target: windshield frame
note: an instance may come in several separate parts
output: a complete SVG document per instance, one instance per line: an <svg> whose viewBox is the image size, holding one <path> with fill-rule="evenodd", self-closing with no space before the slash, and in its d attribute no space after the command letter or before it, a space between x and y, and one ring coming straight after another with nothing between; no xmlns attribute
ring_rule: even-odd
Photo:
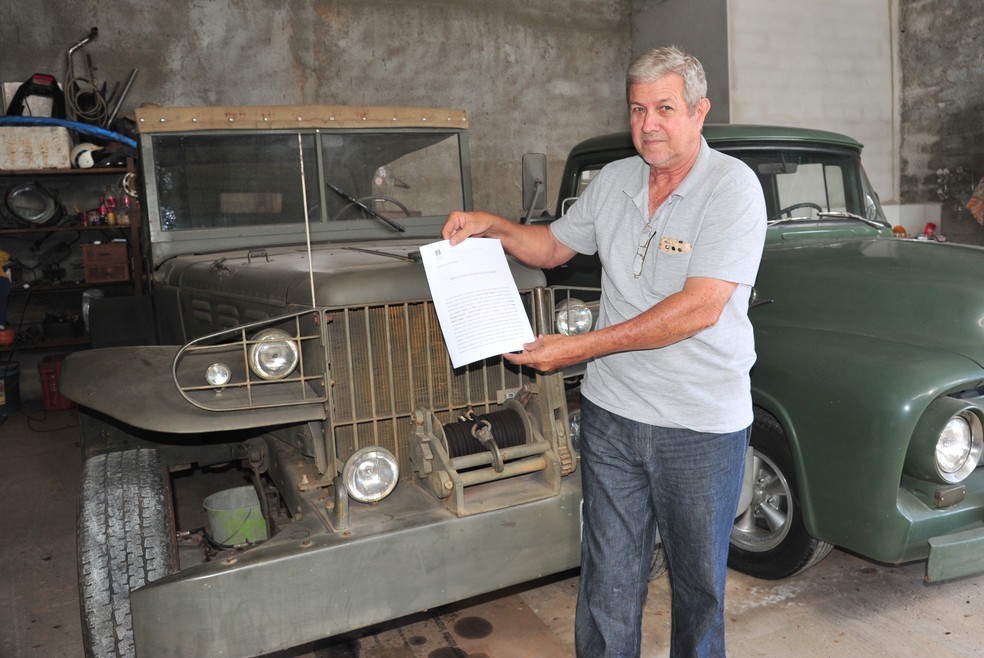
<svg viewBox="0 0 984 658"><path fill-rule="evenodd" d="M304 186L311 220L309 224L312 242L343 242L363 240L387 240L411 237L435 237L449 212L458 209L469 210L473 209L473 197L467 126L433 125L420 127L326 129L322 128L282 129L269 130L242 128L236 130L156 131L141 134L139 144L143 177L143 197L141 201L145 209L146 231L151 245L153 262L158 264L167 258L186 253L205 253L235 249L304 243L305 237L305 223L301 220L289 223L164 230L161 217L159 183L155 158L158 138L181 136L216 136L237 140L251 134L281 134L296 139L299 134L308 143L313 135L316 153L304 153L304 161L314 160L316 172L304 171L304 179L316 181L314 190L309 182ZM461 207L441 209L439 214L412 217L412 221L399 221L407 227L405 234L374 217L327 222L320 211L310 212L315 206L325 207L326 198L335 193L326 187L321 145L325 135L337 134L346 135L358 133L412 134L443 135L456 141L461 190Z"/></svg>

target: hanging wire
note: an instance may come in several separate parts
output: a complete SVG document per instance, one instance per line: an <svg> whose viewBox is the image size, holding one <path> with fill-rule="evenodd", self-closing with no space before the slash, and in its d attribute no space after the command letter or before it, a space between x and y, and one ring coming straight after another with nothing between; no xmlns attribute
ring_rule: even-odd
<svg viewBox="0 0 984 658"><path fill-rule="evenodd" d="M70 116L78 121L102 125L108 114L108 103L104 93L100 91L93 78L91 60L87 57L88 78L76 74L73 53L98 36L98 29L93 27L88 35L68 50L66 78L64 88L64 92Z"/></svg>

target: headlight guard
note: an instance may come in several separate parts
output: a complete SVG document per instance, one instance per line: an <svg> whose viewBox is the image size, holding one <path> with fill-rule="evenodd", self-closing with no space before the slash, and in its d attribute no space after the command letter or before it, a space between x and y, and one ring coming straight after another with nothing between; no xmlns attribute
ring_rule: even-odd
<svg viewBox="0 0 984 658"><path fill-rule="evenodd" d="M172 363L172 374L175 385L183 397L196 406L210 411L229 411L325 402L328 396L325 378L325 341L322 316L319 311L311 310L245 325L195 339L180 349Z"/></svg>

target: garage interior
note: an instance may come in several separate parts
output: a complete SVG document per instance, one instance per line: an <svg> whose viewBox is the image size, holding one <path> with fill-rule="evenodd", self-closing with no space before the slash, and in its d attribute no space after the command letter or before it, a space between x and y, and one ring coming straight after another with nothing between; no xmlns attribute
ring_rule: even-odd
<svg viewBox="0 0 984 658"><path fill-rule="evenodd" d="M707 121L785 125L837 131L863 142L865 166L893 223L916 235L932 222L947 240L984 247L984 230L965 206L984 175L984 126L980 91L984 77L984 21L977 0L884 0L880 2L731 0L561 0L446 3L439 0L314 0L258 6L235 0L150 5L136 0L43 2L10 10L0 51L0 78L11 90L38 73L66 80L68 62L84 63L91 76L118 95L120 117L144 103L171 106L321 103L462 108L468 112L475 206L509 216L521 214L520 165L524 152L546 153L551 208L565 158L573 145L590 136L626 129L623 72L634 55L654 45L676 44L700 58L707 72L712 109ZM48 388L66 351L85 348L84 337L55 348L18 344L0 346L0 369L8 396L0 406L0 503L7 533L0 549L0 656L82 655L74 545L80 462L77 411L62 403ZM727 610L729 650L734 656L984 655L979 639L984 579L977 576L934 585L923 583L924 565L884 566L837 549L816 567L787 581L763 581L730 572ZM572 656L577 573L568 573L281 654L295 656ZM644 656L668 654L669 594L665 576L651 583L644 627ZM46 296L20 293L7 309L55 332L74 332L78 320ZM36 263L42 255L12 235L0 233L0 249ZM178 499L201 500L201 491L184 491L177 480ZM228 474L215 472L214 490L229 487ZM79 256L69 264L68 278L86 267ZM99 36L68 54L97 25ZM129 262L127 277L140 271L140 262ZM4 194L12 183L0 173ZM186 504L184 514L202 513Z"/></svg>

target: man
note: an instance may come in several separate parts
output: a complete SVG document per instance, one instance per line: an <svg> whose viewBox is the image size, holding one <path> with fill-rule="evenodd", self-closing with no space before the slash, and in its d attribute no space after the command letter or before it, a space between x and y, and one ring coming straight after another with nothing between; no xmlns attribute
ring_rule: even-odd
<svg viewBox="0 0 984 658"><path fill-rule="evenodd" d="M668 562L672 591L671 656L724 656L724 591L728 543L739 495L752 412L749 371L754 361L753 335L746 313L764 242L766 215L762 190L753 172L739 161L709 149L700 132L710 105L701 63L674 47L646 51L630 65L626 79L631 135L639 156L611 163L599 173L567 215L548 226L518 224L485 212L451 212L441 234L454 245L471 236L499 238L507 251L530 265L551 269L579 253L598 253L603 267L600 317L596 330L580 336L544 335L507 360L547 371L589 359L583 384L581 459L584 494L581 578L576 619L576 641L579 657L638 656L649 565L658 527Z"/></svg>

